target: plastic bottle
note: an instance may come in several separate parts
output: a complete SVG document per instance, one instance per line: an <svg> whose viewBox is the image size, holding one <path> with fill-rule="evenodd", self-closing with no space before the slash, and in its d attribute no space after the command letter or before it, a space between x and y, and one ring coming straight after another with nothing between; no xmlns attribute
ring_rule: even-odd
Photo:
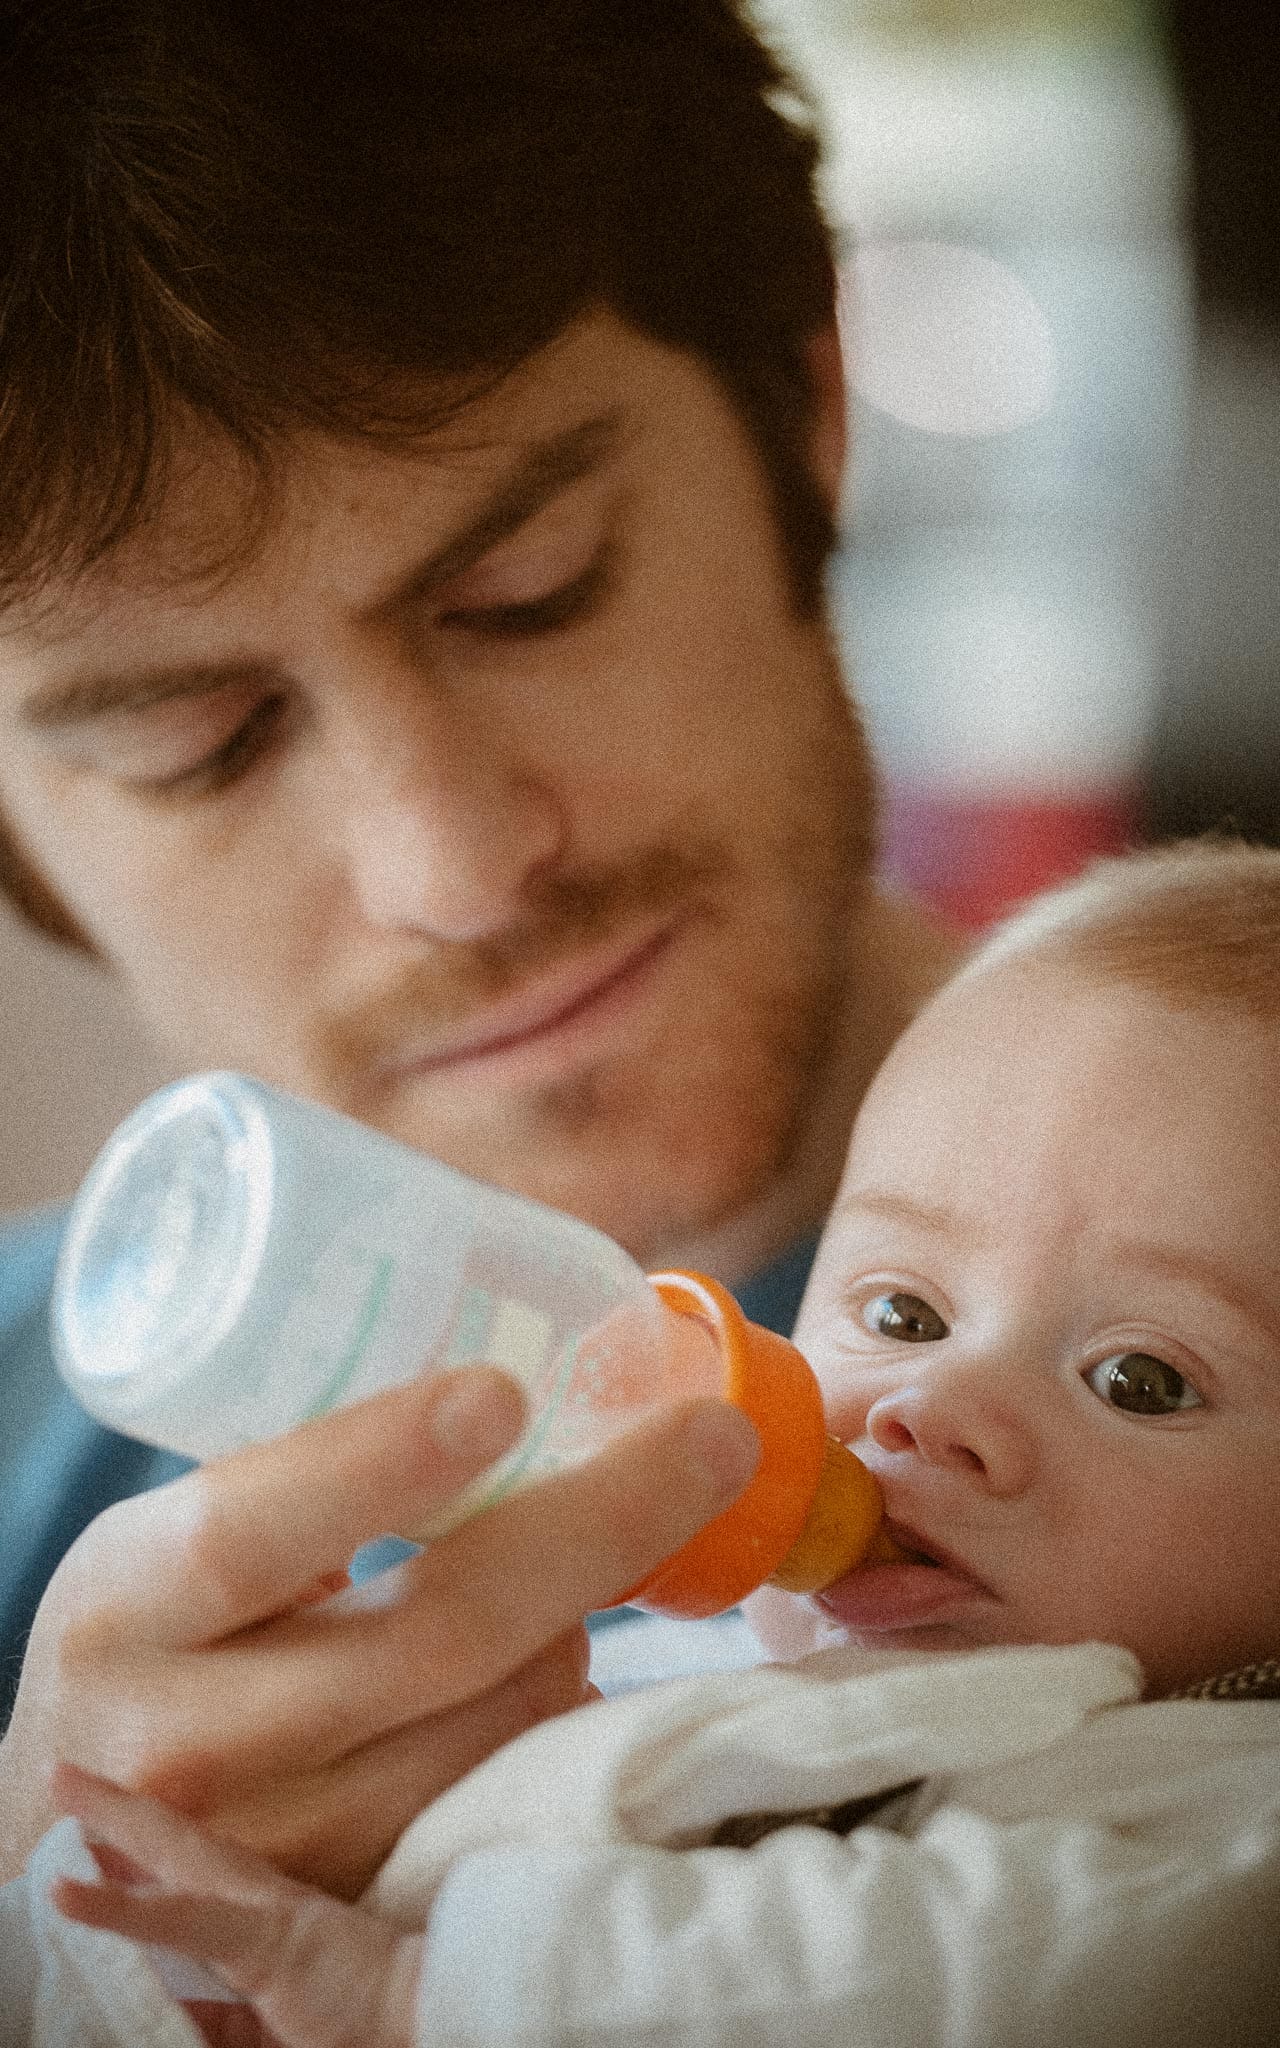
<svg viewBox="0 0 1280 2048"><path fill-rule="evenodd" d="M85 1408L107 1426L201 1460L235 1450L420 1374L481 1361L507 1369L524 1386L530 1418L523 1438L427 1528L403 1532L425 1541L496 1502L509 1490L581 1460L662 1403L703 1393L733 1400L750 1415L762 1438L762 1465L740 1499L625 1597L667 1613L695 1617L723 1610L769 1578L800 1592L833 1582L868 1553L895 1554L881 1535L879 1488L850 1452L826 1436L818 1385L797 1349L746 1320L725 1290L697 1274L647 1277L622 1249L598 1231L533 1201L487 1186L347 1118L233 1073L186 1079L153 1095L114 1133L87 1176L71 1213L55 1280L52 1335L60 1371Z"/></svg>

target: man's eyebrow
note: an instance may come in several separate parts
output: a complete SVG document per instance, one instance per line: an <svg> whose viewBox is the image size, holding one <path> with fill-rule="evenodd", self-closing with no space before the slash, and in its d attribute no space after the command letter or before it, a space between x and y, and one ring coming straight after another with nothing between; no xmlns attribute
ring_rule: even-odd
<svg viewBox="0 0 1280 2048"><path fill-rule="evenodd" d="M623 438L624 410L619 406L527 445L516 465L458 531L448 537L367 609L373 618L433 592L480 561L492 547L515 532L562 491L602 467L615 454ZM45 731L70 728L113 713L145 708L178 697L203 695L238 683L280 680L267 666L247 659L221 662L145 667L72 677L40 687L22 703L18 716L24 727Z"/></svg>
<svg viewBox="0 0 1280 2048"><path fill-rule="evenodd" d="M17 711L20 724L36 730L66 730L116 712L138 710L175 698L205 695L232 685L272 680L273 672L265 665L247 660L194 664L178 667L140 668L74 677L44 686L25 699Z"/></svg>

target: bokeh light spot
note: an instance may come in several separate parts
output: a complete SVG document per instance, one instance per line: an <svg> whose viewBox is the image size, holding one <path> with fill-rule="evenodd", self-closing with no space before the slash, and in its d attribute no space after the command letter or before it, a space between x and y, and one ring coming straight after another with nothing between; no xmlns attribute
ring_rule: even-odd
<svg viewBox="0 0 1280 2048"><path fill-rule="evenodd" d="M1052 407L1058 380L1058 349L1049 323L1029 290L1008 267L980 249L936 241L907 240L872 243L861 249L844 271L841 310L853 388L864 401L905 424L929 433L958 436L996 435L1030 423Z"/></svg>

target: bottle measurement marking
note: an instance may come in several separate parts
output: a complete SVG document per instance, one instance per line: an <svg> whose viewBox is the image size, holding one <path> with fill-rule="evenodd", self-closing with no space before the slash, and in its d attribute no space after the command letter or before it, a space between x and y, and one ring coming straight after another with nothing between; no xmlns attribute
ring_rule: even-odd
<svg viewBox="0 0 1280 2048"><path fill-rule="evenodd" d="M359 1366L375 1326L389 1296L395 1263L389 1255L379 1261L359 1313L356 1329L347 1350L340 1359L328 1384L321 1390L301 1420L316 1419L335 1407Z"/></svg>
<svg viewBox="0 0 1280 2048"><path fill-rule="evenodd" d="M501 1465L488 1488L482 1492L477 1507L486 1510L505 1498L517 1488L523 1474L536 1463L555 1424L560 1406L578 1364L578 1345L571 1343L553 1384L546 1393L545 1404L537 1414L524 1439Z"/></svg>

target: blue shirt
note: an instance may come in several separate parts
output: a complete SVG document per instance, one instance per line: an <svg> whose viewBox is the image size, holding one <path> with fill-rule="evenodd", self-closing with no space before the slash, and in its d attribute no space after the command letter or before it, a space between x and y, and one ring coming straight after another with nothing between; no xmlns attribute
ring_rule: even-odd
<svg viewBox="0 0 1280 2048"><path fill-rule="evenodd" d="M49 1297L65 1210L47 1210L0 1225L0 1729L7 1719L35 1609L59 1560L87 1524L107 1506L189 1470L188 1462L103 1428L84 1413L65 1387L53 1364L48 1327ZM736 1291L745 1312L752 1320L789 1335L817 1244L813 1238L797 1245Z"/></svg>
<svg viewBox="0 0 1280 2048"><path fill-rule="evenodd" d="M49 1296L64 1212L45 1210L0 1228L0 1726L7 1720L31 1620L49 1578L67 1548L101 1509L188 1469L184 1460L104 1429L85 1414L63 1384L53 1364L48 1327Z"/></svg>

